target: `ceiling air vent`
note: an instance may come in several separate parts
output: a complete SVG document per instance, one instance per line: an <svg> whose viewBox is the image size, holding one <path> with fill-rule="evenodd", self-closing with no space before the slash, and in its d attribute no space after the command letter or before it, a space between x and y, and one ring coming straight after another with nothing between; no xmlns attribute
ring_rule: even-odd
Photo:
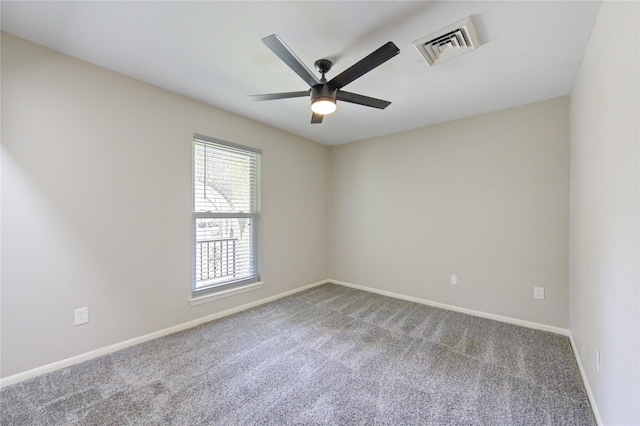
<svg viewBox="0 0 640 426"><path fill-rule="evenodd" d="M471 17L468 17L460 21L450 25L440 30L414 41L413 43L431 67L432 66L473 50L480 46Z"/></svg>

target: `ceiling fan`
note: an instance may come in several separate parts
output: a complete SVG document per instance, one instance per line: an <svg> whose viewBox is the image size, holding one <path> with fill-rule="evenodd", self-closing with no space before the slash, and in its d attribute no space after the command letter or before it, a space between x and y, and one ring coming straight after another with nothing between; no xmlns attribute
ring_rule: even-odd
<svg viewBox="0 0 640 426"><path fill-rule="evenodd" d="M255 101L262 101L310 96L312 113L311 123L321 123L324 116L335 111L337 100L382 109L386 108L391 102L361 95L341 90L343 87L395 56L401 51L393 42L388 42L338 75L327 81L324 75L330 71L333 64L329 59L319 59L314 63L316 70L323 76L319 79L275 33L261 40L271 50L310 86L310 90L256 95L250 95L247 97Z"/></svg>

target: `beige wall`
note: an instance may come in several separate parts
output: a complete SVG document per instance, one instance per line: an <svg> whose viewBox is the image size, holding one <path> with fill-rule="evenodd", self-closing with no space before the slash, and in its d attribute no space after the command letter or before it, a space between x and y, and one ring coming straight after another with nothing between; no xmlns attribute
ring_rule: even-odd
<svg viewBox="0 0 640 426"><path fill-rule="evenodd" d="M455 306L563 328L568 327L568 268L569 98L564 97L393 135L332 148L330 273L332 279ZM546 288L546 301L533 300L533 286ZM449 284L452 273L458 276L459 285Z"/></svg>
<svg viewBox="0 0 640 426"><path fill-rule="evenodd" d="M639 234L640 230L639 189L640 92L639 85L640 63L639 2L606 2L602 5L571 96L571 152L570 325L579 355L603 423L609 425L640 425L640 347ZM601 354L600 372L596 371L596 346Z"/></svg>
<svg viewBox="0 0 640 426"><path fill-rule="evenodd" d="M329 148L77 60L2 33L2 214L1 375L5 377L306 285L327 278ZM262 277L266 284L262 289L193 307L189 307L191 270L191 135L195 132L262 149ZM74 327L73 309L89 306L90 324Z"/></svg>

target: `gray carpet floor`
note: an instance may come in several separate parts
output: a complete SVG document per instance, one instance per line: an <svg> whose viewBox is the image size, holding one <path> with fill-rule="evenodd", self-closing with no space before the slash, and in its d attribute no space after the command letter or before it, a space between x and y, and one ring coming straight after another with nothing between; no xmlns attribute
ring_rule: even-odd
<svg viewBox="0 0 640 426"><path fill-rule="evenodd" d="M373 294L336 285L327 284L233 315L3 388L0 392L0 424L5 425L470 425L596 425L569 341L566 337Z"/></svg>

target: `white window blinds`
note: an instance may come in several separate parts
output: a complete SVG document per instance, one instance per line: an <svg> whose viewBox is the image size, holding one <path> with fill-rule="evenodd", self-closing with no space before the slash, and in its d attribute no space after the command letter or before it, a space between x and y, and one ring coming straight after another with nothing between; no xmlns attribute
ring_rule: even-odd
<svg viewBox="0 0 640 426"><path fill-rule="evenodd" d="M260 150L237 145L196 134L193 138L193 268L192 291L198 291L226 285L257 281L259 277L258 234L259 207Z"/></svg>

